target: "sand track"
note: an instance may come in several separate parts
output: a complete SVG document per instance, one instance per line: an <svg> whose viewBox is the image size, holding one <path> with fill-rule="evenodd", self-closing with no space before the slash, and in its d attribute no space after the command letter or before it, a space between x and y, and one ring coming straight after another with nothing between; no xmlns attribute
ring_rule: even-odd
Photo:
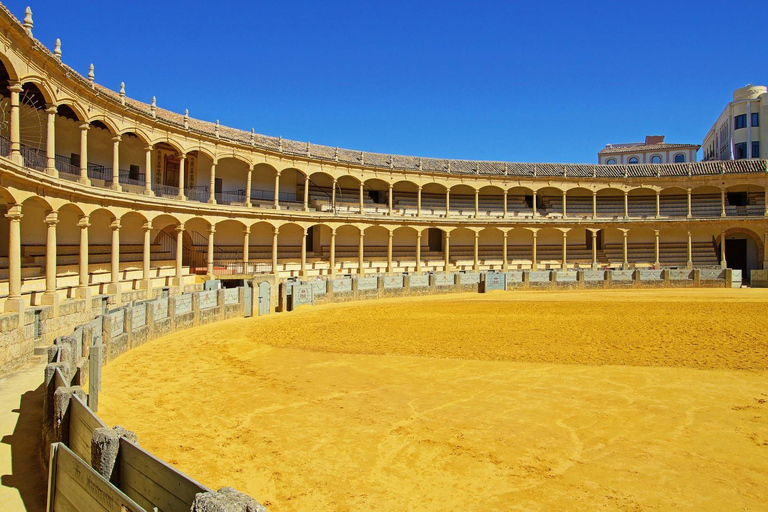
<svg viewBox="0 0 768 512"><path fill-rule="evenodd" d="M474 294L324 306L252 320L233 320L157 340L131 351L105 368L100 414L111 424L123 424L137 432L143 445L209 486L233 485L268 503L270 510L612 510L668 509L703 510L759 510L768 500L768 348L767 291L758 290L666 291Z"/></svg>

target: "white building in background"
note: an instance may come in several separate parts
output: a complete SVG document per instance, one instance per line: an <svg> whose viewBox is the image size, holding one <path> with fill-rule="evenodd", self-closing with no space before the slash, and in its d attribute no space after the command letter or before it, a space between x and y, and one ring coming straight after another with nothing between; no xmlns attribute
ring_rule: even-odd
<svg viewBox="0 0 768 512"><path fill-rule="evenodd" d="M729 102L708 132L704 139L703 146L703 160L734 160L752 158L768 158L768 96L768 89L764 86L749 85L735 90L733 94L733 101Z"/></svg>
<svg viewBox="0 0 768 512"><path fill-rule="evenodd" d="M608 165L658 163L680 163L695 162L697 153L700 146L695 144L678 144L664 143L664 135L648 135L644 142L613 144L608 144L598 154L598 163Z"/></svg>

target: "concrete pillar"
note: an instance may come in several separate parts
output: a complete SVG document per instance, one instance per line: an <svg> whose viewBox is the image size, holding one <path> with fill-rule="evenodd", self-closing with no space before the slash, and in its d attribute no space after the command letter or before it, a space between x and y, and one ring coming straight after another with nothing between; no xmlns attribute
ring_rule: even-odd
<svg viewBox="0 0 768 512"><path fill-rule="evenodd" d="M418 230L416 238L416 268L415 270L417 274L420 274L422 269L421 266L421 246L422 232ZM768 238L768 235L765 236Z"/></svg>
<svg viewBox="0 0 768 512"><path fill-rule="evenodd" d="M421 217L421 206L422 190L422 186L418 186L417 193L417 217Z"/></svg>
<svg viewBox="0 0 768 512"><path fill-rule="evenodd" d="M597 269L597 234L598 230L591 230L592 240L592 269L595 270Z"/></svg>
<svg viewBox="0 0 768 512"><path fill-rule="evenodd" d="M446 211L445 216L446 218L450 217L450 190L448 187L446 190Z"/></svg>
<svg viewBox="0 0 768 512"><path fill-rule="evenodd" d="M562 270L566 271L568 267L567 264L567 239L568 231L563 231L562 252Z"/></svg>
<svg viewBox="0 0 768 512"><path fill-rule="evenodd" d="M508 216L508 190L505 189L503 192L503 217L505 220Z"/></svg>
<svg viewBox="0 0 768 512"><path fill-rule="evenodd" d="M480 269L479 266L479 236L480 236L479 232L474 232L474 259L473 270L478 273Z"/></svg>
<svg viewBox="0 0 768 512"><path fill-rule="evenodd" d="M660 267L659 246L660 248L659 237L660 231L658 230L654 230L655 236L655 250L654 248L655 254L654 267L656 268Z"/></svg>
<svg viewBox="0 0 768 512"><path fill-rule="evenodd" d="M444 271L449 273L450 269L450 232L444 232Z"/></svg>
<svg viewBox="0 0 768 512"><path fill-rule="evenodd" d="M248 169L246 178L245 199L245 207L252 207L251 199L252 177L255 165L256 164L251 164Z"/></svg>
<svg viewBox="0 0 768 512"><path fill-rule="evenodd" d="M151 298L150 292L151 290L151 278L150 274L151 260L151 236L152 224L146 221L143 225L144 234L143 243L142 274L142 287L148 291L148 298Z"/></svg>
<svg viewBox="0 0 768 512"><path fill-rule="evenodd" d="M279 272L278 267L278 242L279 228L274 228L273 232L272 247L272 271L277 277Z"/></svg>
<svg viewBox="0 0 768 512"><path fill-rule="evenodd" d="M364 276L365 272L364 271L364 240L365 232L361 227L360 231L358 253L358 266L359 264L358 273L359 276Z"/></svg>
<svg viewBox="0 0 768 512"><path fill-rule="evenodd" d="M687 233L687 263L686 268L691 269L693 268L692 255L692 234L690 230L688 230Z"/></svg>
<svg viewBox="0 0 768 512"><path fill-rule="evenodd" d="M655 217L657 218L661 217L660 216L660 192L658 189L656 192Z"/></svg>
<svg viewBox="0 0 768 512"><path fill-rule="evenodd" d="M306 245L308 232L308 228L304 228L303 231L301 250L300 273L301 277L306 277L307 250Z"/></svg>
<svg viewBox="0 0 768 512"><path fill-rule="evenodd" d="M364 186L363 182L360 182L359 189L359 213L362 215L364 212Z"/></svg>
<svg viewBox="0 0 768 512"><path fill-rule="evenodd" d="M85 185L89 185L90 181L88 177L88 131L90 127L90 123L84 123L79 126L80 130L80 174L79 183Z"/></svg>
<svg viewBox="0 0 768 512"><path fill-rule="evenodd" d="M112 138L113 143L112 174L112 182L111 189L116 190L121 190L119 179L119 144L121 140L121 135L117 135Z"/></svg>
<svg viewBox="0 0 768 512"><path fill-rule="evenodd" d="M17 204L9 207L8 212L6 216L9 220L9 244L8 248L9 256L9 294L6 300L4 308L6 312L23 311L24 303L21 294L21 239L20 224L23 216L21 212L22 206Z"/></svg>
<svg viewBox="0 0 768 512"><path fill-rule="evenodd" d="M390 182L389 186L388 195L388 215L391 216L393 215L393 186Z"/></svg>
<svg viewBox="0 0 768 512"><path fill-rule="evenodd" d="M211 166L209 186L209 197L207 202L210 204L217 204L217 201L215 195L216 170L217 166L217 162L218 161L214 160Z"/></svg>
<svg viewBox="0 0 768 512"><path fill-rule="evenodd" d="M479 218L479 190L475 190L474 211L474 216L476 219Z"/></svg>
<svg viewBox="0 0 768 512"><path fill-rule="evenodd" d="M336 196L337 180L334 178L332 185L332 191L331 206L335 214L336 208Z"/></svg>
<svg viewBox="0 0 768 512"><path fill-rule="evenodd" d="M629 216L628 207L628 191L624 191L624 217L626 220Z"/></svg>
<svg viewBox="0 0 768 512"><path fill-rule="evenodd" d="M593 191L592 202L592 217L593 219L597 218L597 191Z"/></svg>
<svg viewBox="0 0 768 512"><path fill-rule="evenodd" d="M624 229L626 230L622 230L623 234L623 269L628 269L628 229Z"/></svg>
<svg viewBox="0 0 768 512"><path fill-rule="evenodd" d="M567 218L567 192L563 190L562 197L562 218Z"/></svg>
<svg viewBox="0 0 768 512"><path fill-rule="evenodd" d="M692 218L692 192L690 188L688 188L687 191L687 218Z"/></svg>
<svg viewBox="0 0 768 512"><path fill-rule="evenodd" d="M244 228L243 249L243 262L246 267L244 270L247 274L248 273L247 269L247 265L249 261L249 257L250 235L250 227Z"/></svg>
<svg viewBox="0 0 768 512"><path fill-rule="evenodd" d="M152 156L153 146L148 144L145 148L145 195L153 196L154 194L152 187L154 176L152 165L153 160ZM215 172L212 168L212 173L216 173Z"/></svg>
<svg viewBox="0 0 768 512"><path fill-rule="evenodd" d="M533 233L532 242L532 258L531 269L533 270L537 270L537 232L533 230L532 235Z"/></svg>
<svg viewBox="0 0 768 512"><path fill-rule="evenodd" d="M178 284L181 284L182 275L183 240L184 229L185 227L183 222L176 227L177 238L176 236L176 250L175 273L175 277Z"/></svg>
<svg viewBox="0 0 768 512"><path fill-rule="evenodd" d="M88 286L89 284L89 226L90 228L89 216L81 216L77 225L80 229L79 264L79 281L78 285L77 296L82 299L89 299L90 295Z"/></svg>
<svg viewBox="0 0 768 512"><path fill-rule="evenodd" d="M726 250L726 232L722 230L721 235L721 268L725 269L726 267L727 269Z"/></svg>
<svg viewBox="0 0 768 512"><path fill-rule="evenodd" d="M387 251L387 274L392 276L393 270L393 241L394 233L393 231L389 231Z"/></svg>
<svg viewBox="0 0 768 512"><path fill-rule="evenodd" d="M46 167L46 173L55 177L58 177L58 172L55 166L55 153L56 149L55 138L55 120L57 111L57 107L54 105L47 105L45 111L47 115L46 149L47 164Z"/></svg>
<svg viewBox="0 0 768 512"><path fill-rule="evenodd" d="M329 260L330 268L330 275L333 279L336 273L335 264L335 258L336 236L336 228L331 228L330 253L330 262Z"/></svg>
<svg viewBox="0 0 768 512"><path fill-rule="evenodd" d="M721 191L721 217L726 217L726 192L723 188Z"/></svg>
<svg viewBox="0 0 768 512"><path fill-rule="evenodd" d="M186 154L181 154L180 159L179 177L178 198L180 200L186 200L185 193L185 185L184 181L185 173L185 168Z"/></svg>
<svg viewBox="0 0 768 512"><path fill-rule="evenodd" d="M503 258L502 265L502 270L507 273L508 269L508 246L507 248L508 240L508 232L504 231L503 234L503 239L502 254Z"/></svg>
<svg viewBox="0 0 768 512"><path fill-rule="evenodd" d="M275 176L274 195L274 207L275 211L280 209L279 201L280 179L280 172L278 171Z"/></svg>
<svg viewBox="0 0 768 512"><path fill-rule="evenodd" d="M304 212L309 211L309 194L310 182L309 175L305 175L304 189L303 200L303 208Z"/></svg>
<svg viewBox="0 0 768 512"><path fill-rule="evenodd" d="M108 289L109 293L117 295L119 302L120 286L119 258L120 252L120 236L119 232L121 225L119 219L115 219L110 226L112 230L111 251L111 272L110 283Z"/></svg>
<svg viewBox="0 0 768 512"><path fill-rule="evenodd" d="M10 84L8 88L10 92L10 138L11 148L10 159L15 163L21 165L23 162L20 151L21 147L20 138L20 93L22 90L22 86L20 83Z"/></svg>
<svg viewBox="0 0 768 512"><path fill-rule="evenodd" d="M537 204L536 206L537 200L537 193L534 189L532 197L532 216L534 219L537 215Z"/></svg>
<svg viewBox="0 0 768 512"><path fill-rule="evenodd" d="M56 292L57 288L57 225L59 222L57 212L52 211L47 213L44 221L47 226L46 233L46 270L45 291L42 297L42 304L53 306L53 315L58 317L58 296Z"/></svg>
<svg viewBox="0 0 768 512"><path fill-rule="evenodd" d="M213 278L214 262L214 239L216 230L214 225L211 225L208 232L209 238L208 236L207 259L207 276L210 280Z"/></svg>

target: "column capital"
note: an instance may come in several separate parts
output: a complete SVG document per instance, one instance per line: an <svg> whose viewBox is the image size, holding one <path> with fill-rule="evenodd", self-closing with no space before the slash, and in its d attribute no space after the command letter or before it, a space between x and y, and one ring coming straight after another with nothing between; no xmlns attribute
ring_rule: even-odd
<svg viewBox="0 0 768 512"><path fill-rule="evenodd" d="M116 219L111 222L110 227L113 231L116 231L120 229L121 225L121 223L119 219Z"/></svg>
<svg viewBox="0 0 768 512"><path fill-rule="evenodd" d="M17 204L9 207L5 217L12 221L19 221L23 218L22 209L22 205Z"/></svg>
<svg viewBox="0 0 768 512"><path fill-rule="evenodd" d="M182 160L185 160L187 157L187 153L185 152L180 152L179 154L180 156L178 157Z"/></svg>
<svg viewBox="0 0 768 512"><path fill-rule="evenodd" d="M275 237L279 235L279 227L275 227L274 229L273 227L273 236L275 236Z"/></svg>
<svg viewBox="0 0 768 512"><path fill-rule="evenodd" d="M175 227L175 231L178 233L179 233L183 232L185 228L185 224L183 223L181 223Z"/></svg>
<svg viewBox="0 0 768 512"><path fill-rule="evenodd" d="M208 230L208 233L212 235L216 233L216 230L215 225L211 225Z"/></svg>
<svg viewBox="0 0 768 512"><path fill-rule="evenodd" d="M77 226L83 229L90 227L90 219L88 215L84 215L80 217L78 221Z"/></svg>
<svg viewBox="0 0 768 512"><path fill-rule="evenodd" d="M245 227L244 230L244 234L249 235L250 235L251 232L251 228L249 227Z"/></svg>
<svg viewBox="0 0 768 512"><path fill-rule="evenodd" d="M395 232L391 231L390 230L388 234L390 239L391 239L394 237L394 233Z"/></svg>
<svg viewBox="0 0 768 512"><path fill-rule="evenodd" d="M57 112L57 106L54 104L46 104L45 107L45 112L50 115L55 115Z"/></svg>
<svg viewBox="0 0 768 512"><path fill-rule="evenodd" d="M59 221L58 216L58 212L54 211L49 211L51 212L47 212L44 222L50 226L50 225L54 225L58 224Z"/></svg>
<svg viewBox="0 0 768 512"><path fill-rule="evenodd" d="M88 123L83 123L79 125L79 129L84 132L86 132L90 129L91 125Z"/></svg>
<svg viewBox="0 0 768 512"><path fill-rule="evenodd" d="M113 136L111 140L115 143L119 143L122 139L121 135L118 134L118 135Z"/></svg>
<svg viewBox="0 0 768 512"><path fill-rule="evenodd" d="M152 228L152 223L150 222L145 222L142 227L143 227L144 231L150 231Z"/></svg>
<svg viewBox="0 0 768 512"><path fill-rule="evenodd" d="M147 153L148 152L152 151L154 149L154 145L150 144L149 144L144 147L144 149Z"/></svg>
<svg viewBox="0 0 768 512"><path fill-rule="evenodd" d="M331 228L331 235L332 237L336 237L336 228Z"/></svg>
<svg viewBox="0 0 768 512"><path fill-rule="evenodd" d="M480 235L480 232L476 231L475 230L474 237L475 239L479 239Z"/></svg>
<svg viewBox="0 0 768 512"><path fill-rule="evenodd" d="M20 93L23 89L22 84L19 82L9 82L8 88L10 92Z"/></svg>

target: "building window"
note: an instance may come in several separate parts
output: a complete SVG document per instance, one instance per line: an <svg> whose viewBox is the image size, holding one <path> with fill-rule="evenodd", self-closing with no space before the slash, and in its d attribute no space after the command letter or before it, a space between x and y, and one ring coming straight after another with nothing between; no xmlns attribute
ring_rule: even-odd
<svg viewBox="0 0 768 512"><path fill-rule="evenodd" d="M754 158L760 158L760 152L759 141L753 141L752 144L752 150L751 157Z"/></svg>
<svg viewBox="0 0 768 512"><path fill-rule="evenodd" d="M652 163L656 164L661 163L661 157L658 155L654 155L651 160L651 164Z"/></svg>
<svg viewBox="0 0 768 512"><path fill-rule="evenodd" d="M741 114L743 115L738 115L734 117L734 130L747 127L746 126L746 114Z"/></svg>
<svg viewBox="0 0 768 512"><path fill-rule="evenodd" d="M759 125L759 113L752 113L751 116L751 126L754 127L760 126Z"/></svg>
<svg viewBox="0 0 768 512"><path fill-rule="evenodd" d="M606 164L611 165L612 165L616 164L616 160L612 158L611 158L606 161Z"/></svg>
<svg viewBox="0 0 768 512"><path fill-rule="evenodd" d="M746 144L747 143L743 142L742 143L738 143L734 144L734 159L736 160L743 159L747 157L746 150Z"/></svg>
<svg viewBox="0 0 768 512"><path fill-rule="evenodd" d="M675 155L674 160L675 163L683 163L685 162L685 158L684 154L680 154L682 153Z"/></svg>
<svg viewBox="0 0 768 512"><path fill-rule="evenodd" d="M636 157L630 157L628 161L629 164L637 164L638 162L638 158Z"/></svg>

